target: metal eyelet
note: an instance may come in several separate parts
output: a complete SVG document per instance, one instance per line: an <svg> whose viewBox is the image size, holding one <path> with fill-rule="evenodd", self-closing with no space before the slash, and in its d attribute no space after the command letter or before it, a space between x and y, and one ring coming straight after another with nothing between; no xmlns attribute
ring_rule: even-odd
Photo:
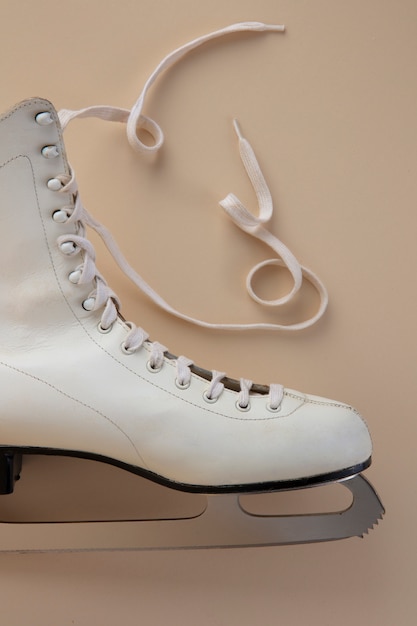
<svg viewBox="0 0 417 626"><path fill-rule="evenodd" d="M78 284L82 274L81 270L78 269L71 272L68 276L68 280L73 284Z"/></svg>
<svg viewBox="0 0 417 626"><path fill-rule="evenodd" d="M240 401L236 401L235 405L238 410L242 412L246 412L250 411L251 407L250 403L248 402L249 403L245 406L243 406L238 402Z"/></svg>
<svg viewBox="0 0 417 626"><path fill-rule="evenodd" d="M181 383L176 377L175 382L175 384L177 388L181 390L185 390L189 388L191 384L191 380L187 382L183 383Z"/></svg>
<svg viewBox="0 0 417 626"><path fill-rule="evenodd" d="M146 363L147 370L151 373L157 373L161 371L162 369L162 365L158 366L153 366L150 360Z"/></svg>
<svg viewBox="0 0 417 626"><path fill-rule="evenodd" d="M97 330L102 334L106 334L110 333L113 327L113 325L112 323L109 327L105 328L102 325L100 321L97 326Z"/></svg>
<svg viewBox="0 0 417 626"><path fill-rule="evenodd" d="M64 185L63 184L58 178L51 178L46 182L48 189L49 189L53 191L57 191L61 190Z"/></svg>
<svg viewBox="0 0 417 626"><path fill-rule="evenodd" d="M64 210L60 209L58 209L53 212L52 217L52 218L55 222L63 224L64 223L68 221L69 217L68 213Z"/></svg>
<svg viewBox="0 0 417 626"><path fill-rule="evenodd" d="M55 145L47 145L42 148L41 151L42 156L47 159L51 159L55 158L59 156L59 151L57 146Z"/></svg>
<svg viewBox="0 0 417 626"><path fill-rule="evenodd" d="M43 112L41 112L36 115L35 118L36 123L40 125L41 126L45 126L50 125L54 121L51 113L47 111Z"/></svg>
<svg viewBox="0 0 417 626"><path fill-rule="evenodd" d="M135 350L126 346L124 342L120 345L122 352L126 355L131 355L135 353Z"/></svg>
<svg viewBox="0 0 417 626"><path fill-rule="evenodd" d="M218 399L217 397L215 398L208 396L208 393L206 389L203 394L203 398L207 403L212 404L216 403Z"/></svg>
<svg viewBox="0 0 417 626"><path fill-rule="evenodd" d="M62 253L69 256L69 255L73 255L77 250L77 246L74 242L70 241L65 241L59 245L59 248Z"/></svg>
<svg viewBox="0 0 417 626"><path fill-rule="evenodd" d="M82 304L83 309L87 311L92 311L94 308L95 302L95 298L91 297L83 301Z"/></svg>
<svg viewBox="0 0 417 626"><path fill-rule="evenodd" d="M267 403L266 406L267 410L271 412L272 413L276 414L280 412L282 407L281 404L277 407L276 408L271 406L270 403Z"/></svg>

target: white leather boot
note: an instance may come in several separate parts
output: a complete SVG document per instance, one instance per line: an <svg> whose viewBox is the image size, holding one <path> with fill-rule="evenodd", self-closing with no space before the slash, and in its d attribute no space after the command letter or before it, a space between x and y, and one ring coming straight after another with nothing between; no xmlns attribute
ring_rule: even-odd
<svg viewBox="0 0 417 626"><path fill-rule="evenodd" d="M203 492L267 490L301 486L342 479L360 472L371 463L371 443L367 427L357 412L347 405L272 385L268 387L225 379L223 374L209 373L194 367L188 359L172 357L161 344L150 342L143 331L120 317L118 300L96 268L92 244L86 239L85 226L89 216L83 209L66 158L57 114L49 102L34 98L16 106L0 118L0 398L0 442L3 452L66 454L106 461L172 487Z"/></svg>

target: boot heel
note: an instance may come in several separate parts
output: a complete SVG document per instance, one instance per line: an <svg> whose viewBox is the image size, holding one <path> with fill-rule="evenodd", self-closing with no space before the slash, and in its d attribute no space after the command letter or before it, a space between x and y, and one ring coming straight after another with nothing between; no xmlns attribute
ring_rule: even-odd
<svg viewBox="0 0 417 626"><path fill-rule="evenodd" d="M4 495L13 493L15 481L19 480L22 464L22 454L16 452L12 452L0 452L0 495Z"/></svg>

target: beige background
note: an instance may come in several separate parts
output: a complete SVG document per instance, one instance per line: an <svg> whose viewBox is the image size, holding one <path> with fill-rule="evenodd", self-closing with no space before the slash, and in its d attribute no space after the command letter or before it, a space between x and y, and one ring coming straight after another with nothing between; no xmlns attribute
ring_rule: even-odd
<svg viewBox="0 0 417 626"><path fill-rule="evenodd" d="M130 107L148 75L166 53L190 39L233 22L251 19L287 24L286 35L241 35L202 48L160 80L153 90L145 109L163 125L167 143L156 163L132 153L119 126L92 121L75 121L66 134L70 160L76 169L86 206L110 227L133 265L168 301L189 313L220 321L274 319L249 301L243 289L244 275L253 263L268 257L269 251L252 243L230 223L216 204L231 190L251 206L254 198L239 161L231 118L238 117L259 158L277 205L271 229L328 285L331 301L327 316L313 329L296 335L215 333L190 327L159 312L103 259L100 266L123 300L125 315L146 328L175 353L186 353L199 364L263 382L273 382L354 403L367 418L374 438L374 463L367 474L380 493L387 510L386 518L368 537L329 544L261 549L197 552L0 555L0 595L2 623L12 626L147 624L247 625L252 624L411 625L416 623L416 427L414 397L416 370L415 309L417 158L416 84L417 6L413 0L334 1L216 0L205 3L188 0L26 1L2 0L0 28L1 109L30 96L49 97L57 107L73 108L102 103ZM271 295L270 275L259 287ZM72 476L70 470L62 479L63 491ZM95 467L95 478L107 475Z"/></svg>

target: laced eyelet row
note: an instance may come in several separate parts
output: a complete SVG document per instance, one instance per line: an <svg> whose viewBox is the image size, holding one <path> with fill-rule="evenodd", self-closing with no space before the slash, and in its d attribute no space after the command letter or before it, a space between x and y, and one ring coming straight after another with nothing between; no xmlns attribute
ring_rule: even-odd
<svg viewBox="0 0 417 626"><path fill-rule="evenodd" d="M202 395L205 402L209 404L215 404L219 399L220 395L216 396L211 396L208 390L205 390ZM161 371L163 366L156 366L152 364L151 360L147 360L146 367L149 372L153 374ZM191 380L182 382L177 378L175 378L175 384L178 389L183 390L187 390L191 384ZM244 406L238 399L235 404L235 405L238 410L242 412L249 412L251 409L251 403L249 402ZM127 355L133 355L137 350L127 347L124 342L121 346L122 352ZM267 410L273 413L279 413L281 409L281 405L274 407L269 402L266 405ZM98 328L99 332L104 333L110 332L111 328L107 329L103 329L99 323Z"/></svg>
<svg viewBox="0 0 417 626"><path fill-rule="evenodd" d="M210 404L215 404L219 399L221 394L213 395L210 394L209 389L206 389L202 394L204 401ZM189 380L181 380L176 376L175 381L176 387L181 390L187 390L191 384L191 376ZM160 372L163 366L162 364L157 366L153 364L151 358L146 362L146 367L149 372L153 374ZM242 412L249 412L251 409L251 403L244 404L238 399L235 404L237 409ZM135 353L137 349L128 347L124 342L121 346L122 352L127 355L131 355ZM269 403L266 405L268 410L274 413L278 413L281 408L279 404L276 408ZM100 332L109 332L109 329L103 330L100 324L98 328Z"/></svg>
<svg viewBox="0 0 417 626"><path fill-rule="evenodd" d="M70 220L80 224L80 232L67 239L65 235L58 239L59 250L66 256L72 256L83 250L85 254L83 264L69 273L68 280L75 285L79 284L81 278L83 283L88 282L85 270L85 263L89 263L89 269L100 283L101 289L94 290L82 303L82 308L89 312L102 307L107 309L110 302L110 313L105 314L106 323L100 322L96 329L102 334L110 333L119 310L111 300L118 298L113 294L95 268L94 260L94 251L91 245L84 236L84 225L83 221L88 215L80 203L75 185L75 179L71 178L70 183L65 183L63 177L53 177L46 182L48 189L55 192L68 191L76 197L75 207L63 207L55 210L52 214L52 220L58 224L64 224ZM127 323L130 329L127 340L121 344L121 350L124 354L129 356L134 354L147 338L146 333L131 323ZM204 401L209 404L214 404L219 400L224 388L223 373L213 371L210 385L202 394ZM178 375L175 380L176 387L181 390L187 390L191 384L190 366L192 362L184 357L178 357L177 362ZM163 366L163 356L166 348L156 342L150 343L154 351L145 366L150 373L155 374L161 371ZM251 410L251 404L248 398L251 382L241 380L241 391L235 405L236 409L241 412L247 412ZM277 394L275 390L275 395L271 394L270 398L274 397L276 406L272 405L271 401L265 406L269 412L276 413L280 412L282 396L277 402ZM43 150L42 154L46 158L52 158L59 155L53 150ZM42 125L49 123L49 117L45 116L35 120ZM99 298L97 302L95 297L96 293ZM53 148L51 145L44 148Z"/></svg>
<svg viewBox="0 0 417 626"><path fill-rule="evenodd" d="M209 404L215 404L219 399L220 395L214 396L209 395L209 391L205 390L202 395L205 402ZM175 382L176 387L181 390L187 390L191 384L191 380L182 382L176 377ZM238 410L242 412L249 412L251 409L251 403L249 402L244 406L238 399L235 404L235 405ZM157 373L162 370L162 366L157 366L152 365L151 360L148 360L146 364L147 370L151 373ZM127 355L135 354L136 350L128 347L123 343L121 346L122 352ZM269 402L266 405L267 410L273 413L279 413L281 409L281 405L274 407ZM108 332L112 329L103 330L99 323L99 331L103 333Z"/></svg>
<svg viewBox="0 0 417 626"><path fill-rule="evenodd" d="M47 126L53 123L54 119L50 111L39 112L35 117L36 123L41 126ZM70 215L64 206L64 208L56 209L52 214L52 219L59 224L65 224L69 219ZM47 159L52 159L58 157L60 153L57 145L46 145L41 150L41 155ZM68 256L73 255L77 250L77 245L73 242L69 241L60 244L60 249L63 254ZM60 191L64 185L59 178L53 177L48 180L46 184L49 190L54 191ZM81 303L84 310L91 311L94 307L95 302L94 298L88 298ZM75 270L69 274L68 278L71 283L77 284L81 275L81 270ZM101 328L100 332L109 332L110 329Z"/></svg>

